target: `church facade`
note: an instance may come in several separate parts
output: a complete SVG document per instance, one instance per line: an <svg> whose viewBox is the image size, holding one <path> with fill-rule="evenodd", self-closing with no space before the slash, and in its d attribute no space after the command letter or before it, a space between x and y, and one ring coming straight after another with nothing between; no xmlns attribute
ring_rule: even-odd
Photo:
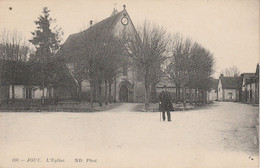
<svg viewBox="0 0 260 168"><path fill-rule="evenodd" d="M67 51L65 50L62 52L69 52L69 50L79 50L79 48L75 47L71 47L72 45L76 47L84 33L84 40L88 40L88 35L92 35L96 33L101 34L104 32L110 32L116 37L121 38L125 38L129 36L138 36L137 32L131 19L124 6L124 10L118 12L115 8L111 16L95 24L90 26L87 30L74 34L70 35L63 45L63 49L67 49ZM127 63L133 61L129 58L126 63L122 70L122 73L118 74L112 85L111 92L112 90L112 100L119 102L144 102L144 86L142 80L139 73L137 69ZM82 88L83 96L85 99L89 100L90 94L90 85L89 81L85 80L82 84ZM104 94L104 89L103 87L102 94ZM121 54L127 54L125 52ZM95 89L95 93L98 91Z"/></svg>

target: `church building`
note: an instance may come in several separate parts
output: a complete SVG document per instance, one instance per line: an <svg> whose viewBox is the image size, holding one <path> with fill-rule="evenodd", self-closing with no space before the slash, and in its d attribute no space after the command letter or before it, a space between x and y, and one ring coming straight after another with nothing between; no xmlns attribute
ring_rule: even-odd
<svg viewBox="0 0 260 168"><path fill-rule="evenodd" d="M97 36L103 33L112 33L114 37L123 38L130 36L138 36L134 25L126 9L124 4L124 9L119 12L115 8L111 16L101 21L90 26L88 29L78 33L72 34L69 36L61 48L62 52L67 54L72 51L81 50L74 46L80 46L80 41L82 40L84 41L89 39L88 37L91 35ZM142 80L142 78L138 72L138 70L126 62L125 66L121 68L123 68L122 73L118 74L112 85L112 100L119 102L144 102L144 86ZM85 95L85 99L89 100L90 94L89 95L90 89L90 85L89 81L85 80L82 85L83 98ZM131 62L131 59L129 58L128 62ZM105 89L102 89L103 95ZM127 54L125 52L121 54ZM92 24L92 20L90 23Z"/></svg>

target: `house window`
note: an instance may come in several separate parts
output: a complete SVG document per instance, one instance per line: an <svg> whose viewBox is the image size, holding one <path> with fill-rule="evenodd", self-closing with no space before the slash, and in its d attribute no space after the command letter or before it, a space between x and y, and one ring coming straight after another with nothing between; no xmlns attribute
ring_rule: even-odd
<svg viewBox="0 0 260 168"><path fill-rule="evenodd" d="M23 88L23 99L33 99L35 95L35 93L33 89L31 88Z"/></svg>

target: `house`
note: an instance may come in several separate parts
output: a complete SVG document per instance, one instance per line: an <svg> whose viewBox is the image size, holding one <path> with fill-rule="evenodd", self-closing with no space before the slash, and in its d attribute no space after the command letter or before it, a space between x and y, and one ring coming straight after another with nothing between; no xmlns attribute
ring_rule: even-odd
<svg viewBox="0 0 260 168"><path fill-rule="evenodd" d="M1 101L3 102L7 102L10 100L34 100L41 99L42 93L41 81L39 77L39 73L35 71L32 71L29 64L21 61L14 61L2 60L0 61L1 67L1 97ZM45 97L47 92L47 87L44 88L45 93Z"/></svg>
<svg viewBox="0 0 260 168"><path fill-rule="evenodd" d="M137 36L137 32L135 28L129 15L124 6L124 10L118 12L115 8L111 16L93 25L91 21L91 26L87 29L78 33L72 34L68 37L63 45L60 50L58 54L68 60L72 57L79 55L78 51L82 50L84 43L93 37L99 37L104 34L110 34L115 37L120 38L125 38L129 36ZM140 73L137 68L134 68L130 66L129 67L127 62L132 62L129 59L122 68L122 73L118 74L114 80L111 88L112 98L114 101L123 102L144 102L144 93L145 89L141 78L140 77ZM81 89L84 95L89 95L85 98L90 100L90 82L85 79L82 83ZM96 85L94 83L94 101L97 94L98 90ZM128 53L124 50L121 55L125 55ZM103 85L102 93L105 90Z"/></svg>
<svg viewBox="0 0 260 168"><path fill-rule="evenodd" d="M251 86L247 86L253 79L254 77L255 79L255 73L245 73L241 74L241 76L242 80L240 94L241 96L240 101L245 103L248 102L249 97L250 99L249 91Z"/></svg>
<svg viewBox="0 0 260 168"><path fill-rule="evenodd" d="M218 81L218 87L217 100L222 101L239 101L239 91L241 87L241 77L224 77L223 74L221 74Z"/></svg>
<svg viewBox="0 0 260 168"><path fill-rule="evenodd" d="M249 73L240 75L243 76L242 94L243 96L242 102L255 104L259 104L259 64L257 64L256 68L256 72L254 73Z"/></svg>
<svg viewBox="0 0 260 168"><path fill-rule="evenodd" d="M42 73L41 68L41 64L36 62L11 61L9 60L0 60L1 73L0 74L0 99L2 103L17 102L26 102L30 101L37 102L41 102L42 97L44 92L44 96L48 101L52 100L56 100L58 97L62 98L66 98L67 95L71 96L73 93L72 89L75 88L74 95L76 92L76 86L74 81L72 77L68 74L62 72L62 76L56 75L56 80L52 79L51 80L46 77L44 81L44 89L43 86ZM59 70L63 72L67 72L64 68ZM57 65L55 66L61 68L61 66Z"/></svg>

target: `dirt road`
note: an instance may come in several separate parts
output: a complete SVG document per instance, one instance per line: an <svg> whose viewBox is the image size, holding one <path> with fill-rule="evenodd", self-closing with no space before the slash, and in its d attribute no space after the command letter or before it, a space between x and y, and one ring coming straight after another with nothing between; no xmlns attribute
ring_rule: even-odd
<svg viewBox="0 0 260 168"><path fill-rule="evenodd" d="M150 167L148 168L167 167L258 167L258 145L256 141L256 119L258 115L258 107L244 104L228 102L217 102L208 107L197 110L177 112L172 113L172 122L160 122L160 117L158 112L136 112L132 110L136 104L124 104L113 110L104 112L86 113L65 113L61 112L53 113L0 113L0 167L23 167L27 168L32 167L119 167ZM39 162L27 162L28 158L39 158ZM49 158L56 159L57 163L51 162L47 162ZM13 157L20 160L17 162L12 162ZM75 159L82 159L82 162L75 162ZM58 161L57 159L63 160L64 162Z"/></svg>

